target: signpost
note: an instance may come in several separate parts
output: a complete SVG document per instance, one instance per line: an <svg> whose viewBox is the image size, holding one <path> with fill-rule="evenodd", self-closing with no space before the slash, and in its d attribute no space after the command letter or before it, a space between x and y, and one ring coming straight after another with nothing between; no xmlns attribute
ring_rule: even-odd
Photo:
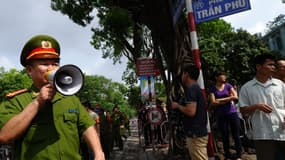
<svg viewBox="0 0 285 160"><path fill-rule="evenodd" d="M141 88L142 100L147 99L147 91L148 93L149 99L148 97L149 105L150 106L152 106L153 101L153 97L155 96L154 80L154 76L156 76L160 74L159 67L158 69L157 63L157 59L153 58L138 58L136 61L136 75L140 77L141 84ZM160 123L161 123L162 118L162 114L155 109L151 109L151 111L149 111L147 117L148 117L148 121L150 121L151 125L151 133L152 145L154 151L155 149L154 136L155 129L155 126Z"/></svg>
<svg viewBox="0 0 285 160"><path fill-rule="evenodd" d="M142 98L146 98L147 93L146 93L148 90L149 94L149 101L152 102L155 93L154 90L154 78L152 77L159 75L160 73L159 69L157 66L157 59L153 58L138 58L136 61L136 75L140 77L141 81L141 84Z"/></svg>
<svg viewBox="0 0 285 160"><path fill-rule="evenodd" d="M249 10L251 9L250 2L249 0L193 0L193 10L195 19L195 23L199 23L222 17L236 13L244 11Z"/></svg>

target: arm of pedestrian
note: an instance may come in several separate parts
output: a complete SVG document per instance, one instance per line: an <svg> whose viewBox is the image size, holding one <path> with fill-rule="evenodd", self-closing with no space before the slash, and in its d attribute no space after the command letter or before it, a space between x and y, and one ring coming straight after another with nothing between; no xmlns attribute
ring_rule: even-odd
<svg viewBox="0 0 285 160"><path fill-rule="evenodd" d="M271 113L273 109L272 108L272 107L264 103L260 103L262 104L254 104L249 106L241 107L240 106L240 110L243 115L247 115L251 114L257 110L263 111L263 112L267 113Z"/></svg>
<svg viewBox="0 0 285 160"><path fill-rule="evenodd" d="M231 96L223 98L216 98L214 94L212 93L209 95L210 101L211 106L217 106L228 103L229 102L235 99L235 96Z"/></svg>
<svg viewBox="0 0 285 160"><path fill-rule="evenodd" d="M185 106L180 104L176 102L171 102L171 105L172 109L179 109L180 111L188 116L192 117L196 114L196 110L197 106L195 105L198 103L194 102L191 102L186 104Z"/></svg>

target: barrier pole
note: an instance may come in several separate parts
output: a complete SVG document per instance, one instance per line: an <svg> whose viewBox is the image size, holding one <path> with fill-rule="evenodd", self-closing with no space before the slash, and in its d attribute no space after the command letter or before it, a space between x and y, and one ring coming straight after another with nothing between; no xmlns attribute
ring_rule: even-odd
<svg viewBox="0 0 285 160"><path fill-rule="evenodd" d="M200 72L199 76L198 81L197 81L201 88L203 92L205 101L207 102L207 97L205 88L204 83L203 75L201 65L200 57L200 53L199 48L197 35L196 31L196 27L194 17L192 2L192 0L186 0L186 4L188 19L188 25L190 33L191 43L191 49L194 60L195 61L195 65L199 68ZM208 124L207 122L208 136L208 142L207 149L209 160L213 160L215 159L214 154L213 135L212 136L209 120L209 115L207 110L207 118Z"/></svg>

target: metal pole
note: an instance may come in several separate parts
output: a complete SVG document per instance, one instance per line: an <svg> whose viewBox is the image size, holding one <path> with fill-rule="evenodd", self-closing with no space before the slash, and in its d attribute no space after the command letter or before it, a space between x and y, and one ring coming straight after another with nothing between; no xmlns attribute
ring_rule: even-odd
<svg viewBox="0 0 285 160"><path fill-rule="evenodd" d="M195 65L199 68L200 72L199 76L198 81L197 81L203 91L205 101L207 102L206 90L205 89L202 71L201 66L200 55L197 36L195 23L193 11L192 0L186 0L186 5L188 17L189 27L191 42L191 48L193 56L195 63ZM207 148L208 150L208 154L209 160L215 159L214 156L214 152L213 137L211 131L209 120L209 115L208 117L207 115L208 126L207 124L208 132L208 144ZM208 113L206 114L208 115Z"/></svg>

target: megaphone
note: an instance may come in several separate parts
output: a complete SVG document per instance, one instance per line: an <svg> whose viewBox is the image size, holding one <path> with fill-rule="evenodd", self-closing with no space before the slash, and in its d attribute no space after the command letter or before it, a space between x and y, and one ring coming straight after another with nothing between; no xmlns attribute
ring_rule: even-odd
<svg viewBox="0 0 285 160"><path fill-rule="evenodd" d="M45 74L45 78L55 87L58 92L64 95L73 95L77 93L81 88L83 85L84 78L82 72L77 66L70 64L62 66L61 67L55 70L52 70L48 72Z"/></svg>

